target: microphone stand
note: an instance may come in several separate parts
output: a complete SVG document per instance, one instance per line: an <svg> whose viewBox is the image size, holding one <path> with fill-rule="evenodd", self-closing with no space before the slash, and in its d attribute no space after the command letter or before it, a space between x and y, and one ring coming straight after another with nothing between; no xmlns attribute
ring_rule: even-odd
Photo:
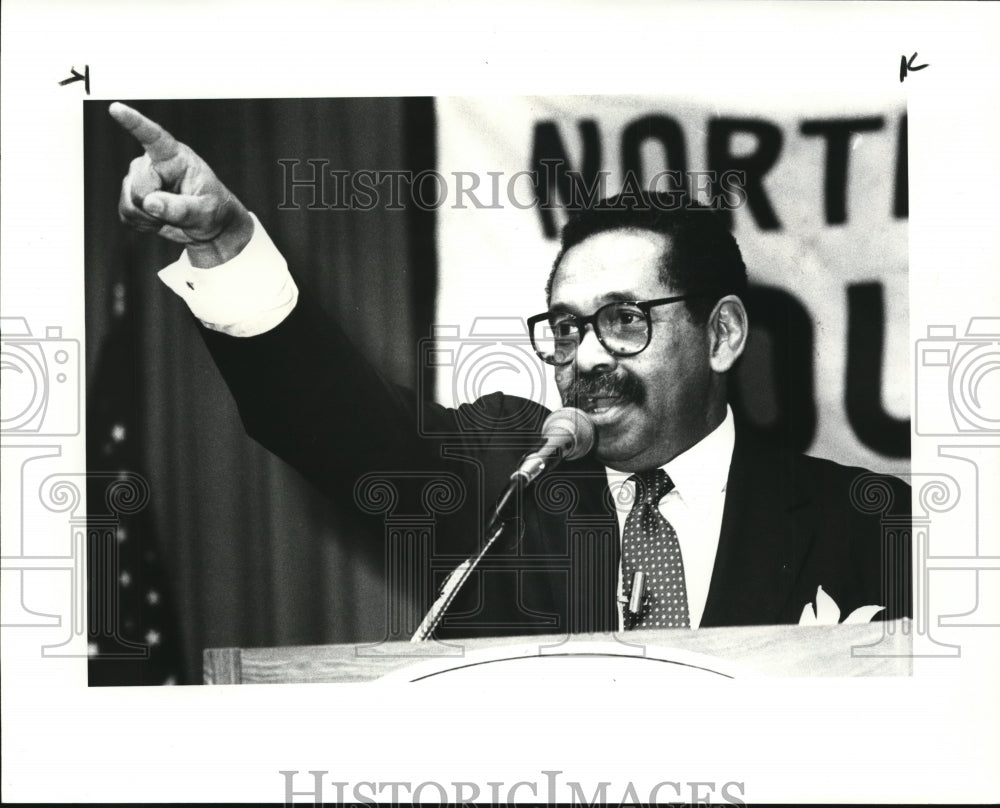
<svg viewBox="0 0 1000 808"><path fill-rule="evenodd" d="M582 411L567 407L550 414L541 428L545 441L543 445L524 456L494 506L484 532L485 541L478 553L460 564L445 581L438 597L411 638L411 642L420 642L428 639L437 628L444 614L479 563L503 532L506 525L501 515L515 494L523 490L545 471L552 468L563 459L573 459L589 452L594 443L594 427L588 416Z"/></svg>
<svg viewBox="0 0 1000 808"><path fill-rule="evenodd" d="M442 585L439 595L411 638L411 642L421 642L429 639L438 626L444 615L459 592L485 555L502 534L507 523L501 518L501 514L515 494L526 487L528 480L523 474L515 473L494 505L484 533L485 539L482 547L477 554L467 559L452 571Z"/></svg>

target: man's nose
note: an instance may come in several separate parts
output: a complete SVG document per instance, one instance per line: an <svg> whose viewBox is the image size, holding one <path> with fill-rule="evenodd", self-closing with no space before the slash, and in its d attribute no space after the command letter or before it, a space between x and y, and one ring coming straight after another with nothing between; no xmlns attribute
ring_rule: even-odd
<svg viewBox="0 0 1000 808"><path fill-rule="evenodd" d="M616 364L616 359L599 340L592 324L588 324L584 328L576 353L576 367L579 372L603 372L613 369Z"/></svg>

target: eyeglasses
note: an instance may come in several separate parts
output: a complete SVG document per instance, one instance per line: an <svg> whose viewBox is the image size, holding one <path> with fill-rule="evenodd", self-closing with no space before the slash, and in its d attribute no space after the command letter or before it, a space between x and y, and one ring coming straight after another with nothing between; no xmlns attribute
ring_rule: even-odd
<svg viewBox="0 0 1000 808"><path fill-rule="evenodd" d="M682 295L638 302L615 301L601 307L591 315L582 317L560 312L547 312L528 318L527 323L532 346L540 358L547 363L558 366L573 362L587 324L593 324L595 334L602 346L612 354L619 357L632 356L642 352L650 344L652 333L649 311L653 307L683 301L700 295Z"/></svg>

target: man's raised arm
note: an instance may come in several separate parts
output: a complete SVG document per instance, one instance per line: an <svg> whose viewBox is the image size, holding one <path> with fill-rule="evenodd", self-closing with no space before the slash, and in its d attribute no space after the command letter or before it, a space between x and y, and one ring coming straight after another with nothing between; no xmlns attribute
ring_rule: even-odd
<svg viewBox="0 0 1000 808"><path fill-rule="evenodd" d="M284 259L259 222L220 181L203 159L157 124L124 104L114 103L108 111L141 144L144 154L133 161L122 185L118 214L126 225L184 245L186 254L158 274L165 284L186 302L203 327L203 338L235 400L248 435L293 466L331 496L353 505L353 488L359 475L370 470L435 469L441 462L437 440L422 440L418 416L422 413L433 434L453 434L457 428L453 411L432 403L418 403L415 391L391 384L367 362L340 326L326 317L317 300L301 295Z"/></svg>

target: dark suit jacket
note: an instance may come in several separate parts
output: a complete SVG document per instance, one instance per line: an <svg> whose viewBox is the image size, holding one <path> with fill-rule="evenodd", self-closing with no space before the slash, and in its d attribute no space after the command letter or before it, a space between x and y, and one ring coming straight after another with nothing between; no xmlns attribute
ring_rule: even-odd
<svg viewBox="0 0 1000 808"><path fill-rule="evenodd" d="M205 340L234 395L248 434L291 464L343 506L369 511L399 532L379 532L396 544L386 549L417 568L400 577L424 582L408 590L418 614L428 607L444 574L478 549L485 515L523 452L535 443L546 409L516 397L494 394L454 410L418 400L414 392L386 383L310 300L303 296L289 318L267 334L239 339L204 330ZM860 605L886 605L882 619L910 616L909 487L896 479L755 443L738 423L719 544L702 626L798 623L804 606L814 601L819 585L838 603L843 617ZM589 458L563 465L539 479L517 503L512 527L489 555L438 631L439 636L607 631L615 628L619 532L602 465Z"/></svg>

